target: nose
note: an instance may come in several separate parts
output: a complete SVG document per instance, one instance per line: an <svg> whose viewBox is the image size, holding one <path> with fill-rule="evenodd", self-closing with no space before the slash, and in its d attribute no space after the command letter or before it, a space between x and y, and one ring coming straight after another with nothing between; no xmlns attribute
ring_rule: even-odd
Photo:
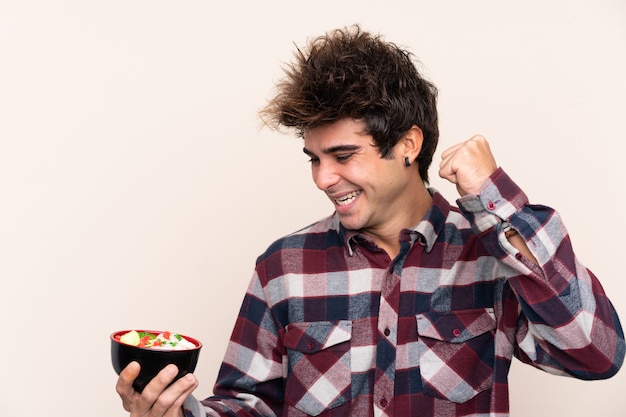
<svg viewBox="0 0 626 417"><path fill-rule="evenodd" d="M321 161L316 165L312 165L312 174L313 180L318 188L323 191L327 190L338 182L339 178L339 174L335 168L334 164L325 161Z"/></svg>

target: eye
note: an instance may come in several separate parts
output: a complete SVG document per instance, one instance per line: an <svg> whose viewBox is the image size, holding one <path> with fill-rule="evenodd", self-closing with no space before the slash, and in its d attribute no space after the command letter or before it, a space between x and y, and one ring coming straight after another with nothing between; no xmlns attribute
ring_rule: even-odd
<svg viewBox="0 0 626 417"><path fill-rule="evenodd" d="M314 165L317 164L319 164L319 158L315 157L311 157L308 161L310 163Z"/></svg>
<svg viewBox="0 0 626 417"><path fill-rule="evenodd" d="M350 153L348 154L340 154L336 155L336 160L339 162L346 162L351 159L354 155L354 153Z"/></svg>

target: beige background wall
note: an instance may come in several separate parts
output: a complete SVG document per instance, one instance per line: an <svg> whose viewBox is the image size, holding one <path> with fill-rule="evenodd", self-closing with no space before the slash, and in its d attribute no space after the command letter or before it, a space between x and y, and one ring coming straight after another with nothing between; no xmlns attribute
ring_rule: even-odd
<svg viewBox="0 0 626 417"><path fill-rule="evenodd" d="M626 321L626 286L623 266L626 204L623 163L624 121L626 110L626 3L621 0L571 1L399 1L377 2L324 0L307 2L269 0L242 2L181 1L0 0L0 323L2 328L0 394L0 416L123 416L109 359L109 333L120 328L162 328L191 334L205 342L196 376L202 381L196 395L208 396L256 256L274 239L329 213L332 208L313 186L299 140L260 128L256 113L270 94L283 62L291 59L294 44L332 28L357 22L410 49L421 59L429 76L440 88L441 144L438 152L479 132L489 137L498 161L528 193L532 201L556 207L564 217L580 259L597 273ZM611 380L591 383L554 377L516 363L511 373L513 417L591 416L618 417L626 413L626 371ZM435 177L432 184L454 201L455 190Z"/></svg>

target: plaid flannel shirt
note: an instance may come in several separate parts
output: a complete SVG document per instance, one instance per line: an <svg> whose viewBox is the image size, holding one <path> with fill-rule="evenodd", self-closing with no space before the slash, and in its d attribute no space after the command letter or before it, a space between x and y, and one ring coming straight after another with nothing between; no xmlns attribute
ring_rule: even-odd
<svg viewBox="0 0 626 417"><path fill-rule="evenodd" d="M568 235L556 211L544 206L530 205L523 191L499 168L484 185L479 196L464 196L455 208L433 189L434 205L416 228L400 232L401 251L393 261L365 235L343 229L335 215L277 241L259 258L224 358L213 395L201 402L190 396L184 405L185 415L262 416L390 416L403 417L508 416L508 374L512 356L548 372L583 379L610 378L621 366L625 350L623 333L616 313L595 276L575 259ZM522 236L541 267L520 256L503 235L506 227L512 227Z"/></svg>

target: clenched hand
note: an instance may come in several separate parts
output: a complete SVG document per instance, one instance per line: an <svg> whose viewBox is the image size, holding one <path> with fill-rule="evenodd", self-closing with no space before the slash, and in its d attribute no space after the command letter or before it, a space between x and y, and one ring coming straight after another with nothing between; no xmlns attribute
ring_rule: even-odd
<svg viewBox="0 0 626 417"><path fill-rule="evenodd" d="M455 184L458 191L461 196L468 194L479 194L481 186L484 182L497 168L497 164L486 139L483 136L477 135L468 140L453 146L449 148L442 153L439 174L443 178Z"/></svg>

